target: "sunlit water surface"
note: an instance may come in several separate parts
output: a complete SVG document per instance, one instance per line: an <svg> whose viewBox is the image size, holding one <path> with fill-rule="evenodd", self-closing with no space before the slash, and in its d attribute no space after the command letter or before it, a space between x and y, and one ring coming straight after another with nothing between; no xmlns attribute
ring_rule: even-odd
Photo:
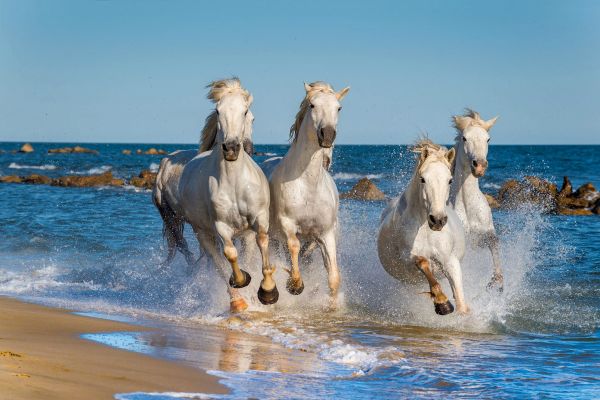
<svg viewBox="0 0 600 400"><path fill-rule="evenodd" d="M264 307L255 299L261 272L257 260L244 260L254 279L242 292L250 303L250 311L241 317L229 317L225 287L211 266L203 262L193 276L188 276L181 256L169 267L159 267L165 253L161 236L161 222L148 192L130 187L77 189L26 185L1 185L3 205L0 209L0 293L158 327L157 331L85 335L88 339L114 346L181 361L210 371L231 389L230 397L291 398L395 398L399 397L589 398L600 397L600 246L600 219L596 217L544 216L532 208L494 212L501 243L501 257L505 272L505 290L501 293L484 289L492 271L487 250L469 249L463 264L466 296L472 310L471 315L436 316L430 300L421 294L428 286L406 287L388 276L379 264L375 247L377 225L384 203L341 201L339 252L343 280L340 310L327 312L327 280L319 253L301 267L307 289L297 298L284 291L286 274L280 267L276 274L281 296L276 306ZM532 174L557 182L568 174L575 185L590 181L599 185L600 146L491 146L489 173L481 181L482 190L495 194L504 180ZM129 177L144 168L156 169L161 157L121 154L122 149L150 148L141 145L89 145L101 154L46 155L47 144L34 144L37 151L31 154L0 154L0 175L40 173L52 176L95 173L111 170L116 177ZM403 146L336 146L332 173L341 192L349 189L360 177L369 176L388 196L395 196L404 188L412 171L413 155ZM201 394L118 394L120 400L169 399ZM257 146L260 160L285 153L285 146ZM286 266L285 255L274 254L277 266ZM11 150L19 146L4 142L0 149ZM168 145L165 150L194 147ZM191 245L196 241L186 232Z"/></svg>

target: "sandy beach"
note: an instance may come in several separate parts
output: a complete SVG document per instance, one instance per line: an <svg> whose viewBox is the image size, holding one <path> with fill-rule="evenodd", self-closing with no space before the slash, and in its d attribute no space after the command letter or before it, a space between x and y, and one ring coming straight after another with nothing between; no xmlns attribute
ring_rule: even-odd
<svg viewBox="0 0 600 400"><path fill-rule="evenodd" d="M27 303L5 297L0 297L0 398L5 399L20 400L45 399L112 399L115 393L143 391L148 392L177 391L211 393L225 393L226 389L218 383L217 379L197 369L173 362L153 358L145 355L109 347L80 338L81 333L125 331L142 331L148 328L111 321L75 315L67 311Z"/></svg>

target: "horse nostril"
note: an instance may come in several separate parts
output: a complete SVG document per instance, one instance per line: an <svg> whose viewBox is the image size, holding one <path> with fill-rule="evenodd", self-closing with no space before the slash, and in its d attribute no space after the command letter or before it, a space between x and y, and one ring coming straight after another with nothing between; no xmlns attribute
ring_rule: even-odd
<svg viewBox="0 0 600 400"><path fill-rule="evenodd" d="M476 167L478 166L478 162L475 160L473 160L472 163L473 166Z"/></svg>
<svg viewBox="0 0 600 400"><path fill-rule="evenodd" d="M228 149L226 144L224 142L222 145L222 149L225 151L229 150Z"/></svg>
<svg viewBox="0 0 600 400"><path fill-rule="evenodd" d="M434 224L436 223L436 220L434 216L430 214L429 217L429 219L433 225Z"/></svg>

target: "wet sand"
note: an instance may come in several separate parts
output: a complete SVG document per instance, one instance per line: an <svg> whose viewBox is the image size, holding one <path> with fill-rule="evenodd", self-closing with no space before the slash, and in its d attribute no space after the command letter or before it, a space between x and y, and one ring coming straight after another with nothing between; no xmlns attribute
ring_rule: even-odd
<svg viewBox="0 0 600 400"><path fill-rule="evenodd" d="M206 374L201 370L170 361L158 359L142 354L117 349L80 338L79 334L88 333L127 331L144 331L148 328L106 320L75 315L63 310L26 303L0 296L0 397L13 400L58 399L83 398L88 399L113 399L114 394L140 391L153 392L179 391L184 392L225 393L226 389L218 383L217 378Z"/></svg>

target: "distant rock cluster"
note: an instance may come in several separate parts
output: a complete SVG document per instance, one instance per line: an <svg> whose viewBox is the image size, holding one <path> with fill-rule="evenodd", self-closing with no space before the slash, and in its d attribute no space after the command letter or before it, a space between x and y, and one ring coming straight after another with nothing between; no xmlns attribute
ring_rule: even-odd
<svg viewBox="0 0 600 400"><path fill-rule="evenodd" d="M95 154L99 154L98 150L89 149L78 145L73 147L66 147L50 149L48 151L49 154L63 154L80 153ZM151 148L146 150L139 149L135 150L135 154L139 155L165 155L169 153L162 149ZM35 151L33 146L29 143L24 143L18 151L14 150L11 152L16 153L16 152L23 153L31 153ZM133 150L127 149L122 150L122 154L127 155L134 154Z"/></svg>
<svg viewBox="0 0 600 400"><path fill-rule="evenodd" d="M134 154L141 155L141 154L148 155L164 155L168 154L166 150L161 149L151 148L145 151L141 149L137 149ZM122 150L122 154L126 155L130 155L133 154L132 151L133 150L126 149Z"/></svg>
<svg viewBox="0 0 600 400"><path fill-rule="evenodd" d="M33 174L26 176L20 176L12 175L0 177L0 183L37 184L66 187L87 187L110 186L119 186L130 185L141 188L150 189L153 187L157 174L148 170L143 170L138 176L134 176L127 180L114 177L111 171L99 174L83 176L79 175L69 175L56 178L51 178L47 176L38 174Z"/></svg>

